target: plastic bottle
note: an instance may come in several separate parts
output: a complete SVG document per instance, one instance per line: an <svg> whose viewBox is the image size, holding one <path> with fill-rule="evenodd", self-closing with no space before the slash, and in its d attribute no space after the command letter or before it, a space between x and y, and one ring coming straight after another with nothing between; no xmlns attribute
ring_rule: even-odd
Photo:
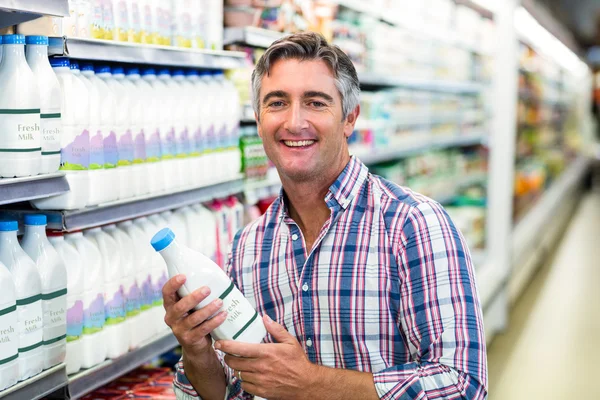
<svg viewBox="0 0 600 400"><path fill-rule="evenodd" d="M128 24L129 28L128 33L128 41L131 43L141 43L141 20L140 1L136 0L127 0L126 3L128 19Z"/></svg>
<svg viewBox="0 0 600 400"><path fill-rule="evenodd" d="M15 288L18 319L19 345L19 355L18 359L19 369L19 379L24 380L41 372L44 366L43 339L43 324L42 295L40 277L39 273L34 263L21 247L17 239L18 225L16 221L0 222L0 262L6 266L12 275Z"/></svg>
<svg viewBox="0 0 600 400"><path fill-rule="evenodd" d="M219 233L216 214L214 212L200 204L192 206L198 216L198 221L202 221L201 228L202 226L202 238L200 242L201 246L198 251L204 254L212 260L217 261L217 253Z"/></svg>
<svg viewBox="0 0 600 400"><path fill-rule="evenodd" d="M91 16L90 20L91 24L90 32L92 38L97 39L105 39L104 24L103 6L104 0L90 0L91 4Z"/></svg>
<svg viewBox="0 0 600 400"><path fill-rule="evenodd" d="M76 8L77 16L76 25L77 37L85 39L89 39L91 37L92 21L92 1L88 0L76 0L74 1Z"/></svg>
<svg viewBox="0 0 600 400"><path fill-rule="evenodd" d="M194 139L197 151L199 154L198 169L199 173L196 178L198 185L204 185L211 182L214 178L207 171L212 169L209 163L210 159L209 154L208 140L207 135L212 126L214 136L213 118L209 93L209 89L207 81L208 77L207 72L199 72L199 78L189 77L194 86L192 96L197 100L193 103L196 116L196 130L194 134Z"/></svg>
<svg viewBox="0 0 600 400"><path fill-rule="evenodd" d="M46 234L47 219L45 215L29 214L25 216L25 233L21 243L23 249L35 263L41 280L41 286L43 317L44 369L47 369L64 361L66 353L67 271L63 261L49 241Z"/></svg>
<svg viewBox="0 0 600 400"><path fill-rule="evenodd" d="M65 266L67 275L67 296L66 301L67 305L66 320L66 357L65 361L67 374L72 374L78 372L81 368L82 336L84 313L83 297L84 289L84 275L82 258L73 246L65 241L63 233L59 232L47 232L48 239L58 254Z"/></svg>
<svg viewBox="0 0 600 400"><path fill-rule="evenodd" d="M82 232L76 232L65 235L66 241L75 247L82 259L83 271L83 299L84 317L81 344L81 368L90 368L104 361L107 356L107 346L104 328L105 322L104 285L103 267L101 255L99 250L94 243L85 237Z"/></svg>
<svg viewBox="0 0 600 400"><path fill-rule="evenodd" d="M186 281L178 292L181 297L185 297L202 286L208 286L211 290L211 294L194 309L199 310L218 298L223 300L222 310L227 312L227 319L210 334L214 340L234 340L250 343L260 343L267 334L262 319L252 305L236 287L229 277L213 262L202 254L179 244L175 239L175 235L170 229L166 228L156 234L151 241L153 247L165 260L170 278L183 273L186 277Z"/></svg>
<svg viewBox="0 0 600 400"><path fill-rule="evenodd" d="M230 180L235 178L241 173L241 153L239 145L239 128L241 116L241 106L238 91L232 81L226 78L222 72L218 76L224 88L224 94L225 102L224 106L225 114L225 130L224 134L225 142L224 146L226 154L225 159L225 165L227 169L227 176Z"/></svg>
<svg viewBox="0 0 600 400"><path fill-rule="evenodd" d="M133 160L133 144L132 135L129 126L129 115L131 107L130 97L118 80L112 73L110 69L104 71L96 75L103 80L106 84L113 96L113 102L114 120L113 130L115 134L116 156L114 160L117 167L115 173L117 174L119 185L119 198L124 199L131 198L134 193L133 173L131 167ZM124 78L124 73L123 68L115 66L114 70ZM113 144L108 143L109 147Z"/></svg>
<svg viewBox="0 0 600 400"><path fill-rule="evenodd" d="M111 0L114 14L114 40L123 42L127 42L130 29L129 24L129 20L127 2L124 0Z"/></svg>
<svg viewBox="0 0 600 400"><path fill-rule="evenodd" d="M211 170L215 170L215 175L206 180L212 183L222 181L224 173L219 151L218 133L222 127L222 120L221 115L223 112L221 102L221 94L219 91L219 86L213 78L213 73L205 70L200 73L202 83L205 89L205 93L204 98L211 99L211 101L204 102L201 112L206 119L205 132L204 136L205 140L205 162L206 166L211 166Z"/></svg>
<svg viewBox="0 0 600 400"><path fill-rule="evenodd" d="M90 140L89 129L90 112L89 99L89 94L84 82L75 76L70 69L70 61L66 58L52 58L50 60L59 82L61 89L61 113L63 130L61 137L61 165L60 170L65 172L70 189L67 193L47 198L32 201L35 207L46 210L70 210L83 208L88 204L90 187L88 171L89 161L89 144Z"/></svg>
<svg viewBox="0 0 600 400"><path fill-rule="evenodd" d="M103 39L108 40L116 40L115 33L115 21L113 4L112 0L102 0L103 29L103 35L104 33Z"/></svg>
<svg viewBox="0 0 600 400"><path fill-rule="evenodd" d="M191 114L195 111L191 108L193 104L189 103L187 82L183 69L177 69L173 71L168 87L175 95L175 100L174 104L176 112L175 114L176 150L176 159L180 164L181 179L183 187L190 187L195 179L194 175L200 172L193 169L191 154L191 140L190 136L191 124Z"/></svg>
<svg viewBox="0 0 600 400"><path fill-rule="evenodd" d="M179 210L175 210L175 212L171 211L165 211L160 214L161 216L168 223L164 226L158 227L159 229L157 231L165 227L170 227L178 237L181 244L186 246L188 245L187 228L185 219L183 215Z"/></svg>
<svg viewBox="0 0 600 400"><path fill-rule="evenodd" d="M207 0L204 4L208 12L208 15L206 20L207 30L207 40L208 44L207 48L214 50L223 50L223 34L224 2L220 0Z"/></svg>
<svg viewBox="0 0 600 400"><path fill-rule="evenodd" d="M215 262L223 268L225 264L227 255L229 240L229 213L224 203L219 200L215 200L210 204L209 208L213 213L215 217L217 230L216 239L216 245Z"/></svg>
<svg viewBox="0 0 600 400"><path fill-rule="evenodd" d="M199 80L198 71L193 69L187 71L184 78L181 83L183 88L183 94L185 103L184 116L188 130L189 150L189 183L193 188L201 185L203 173L202 158L203 149L202 132L202 123L200 114L201 100L201 94L196 92L196 84Z"/></svg>
<svg viewBox="0 0 600 400"><path fill-rule="evenodd" d="M122 274L121 255L119 251L119 246L114 239L100 228L96 227L85 231L84 235L96 245L100 252L103 264L104 286L105 323L104 328L107 347L107 356L112 359L119 357L127 352L129 348L129 334L125 320L126 319L125 308L124 290L122 284Z"/></svg>
<svg viewBox="0 0 600 400"><path fill-rule="evenodd" d="M0 159L0 177L21 177L37 175L41 170L40 95L36 77L28 65L25 56L25 37L21 35L3 35L3 55L0 67L0 112L0 151L2 155Z"/></svg>
<svg viewBox="0 0 600 400"><path fill-rule="evenodd" d="M3 362L0 366L0 391L17 383L19 379L19 369L18 350L19 346L18 317L16 302L17 297L12 275L4 264L0 261L0 358Z"/></svg>
<svg viewBox="0 0 600 400"><path fill-rule="evenodd" d="M45 36L26 36L26 56L27 62L37 79L38 87L40 91L41 107L41 119L40 123L42 155L41 162L41 173L52 173L58 171L60 166L61 132L62 128L61 117L61 91L59 82L48 60L48 38Z"/></svg>
<svg viewBox="0 0 600 400"><path fill-rule="evenodd" d="M3 51L3 45L2 47L3 41L2 36L0 36L0 63L1 63Z"/></svg>
<svg viewBox="0 0 600 400"><path fill-rule="evenodd" d="M174 29L173 34L174 40L172 41L172 45L185 48L192 48L192 42L193 31L192 26L192 14L195 2L191 0L180 0L178 1L174 1Z"/></svg>

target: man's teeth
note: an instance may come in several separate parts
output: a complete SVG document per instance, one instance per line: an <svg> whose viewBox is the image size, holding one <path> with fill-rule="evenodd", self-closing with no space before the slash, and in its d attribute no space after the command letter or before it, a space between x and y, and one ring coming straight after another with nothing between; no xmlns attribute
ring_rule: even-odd
<svg viewBox="0 0 600 400"><path fill-rule="evenodd" d="M311 145L316 141L312 140L305 140L303 141L284 141L284 143L286 146L293 147L302 147Z"/></svg>

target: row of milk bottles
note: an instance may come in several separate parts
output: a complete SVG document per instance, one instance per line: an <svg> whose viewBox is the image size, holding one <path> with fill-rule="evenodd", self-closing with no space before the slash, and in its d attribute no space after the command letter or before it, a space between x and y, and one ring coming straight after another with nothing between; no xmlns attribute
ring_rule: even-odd
<svg viewBox="0 0 600 400"><path fill-rule="evenodd" d="M50 60L59 80L62 93L63 134L61 144L61 170L65 171L71 190L65 194L33 202L38 209L75 209L116 200L151 194L166 193L233 179L238 175L241 167L241 158L238 144L239 120L238 94L232 83L224 78L221 72L171 70L164 68L112 67L84 62L80 64L65 58L55 58Z"/></svg>

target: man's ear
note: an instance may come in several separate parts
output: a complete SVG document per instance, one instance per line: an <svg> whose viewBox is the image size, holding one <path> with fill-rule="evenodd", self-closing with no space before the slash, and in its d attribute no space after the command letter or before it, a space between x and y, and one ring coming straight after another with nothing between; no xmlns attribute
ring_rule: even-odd
<svg viewBox="0 0 600 400"><path fill-rule="evenodd" d="M354 128L357 120L360 114L360 105L357 105L357 106L353 111L349 113L345 120L344 135L348 138L351 136L354 131Z"/></svg>

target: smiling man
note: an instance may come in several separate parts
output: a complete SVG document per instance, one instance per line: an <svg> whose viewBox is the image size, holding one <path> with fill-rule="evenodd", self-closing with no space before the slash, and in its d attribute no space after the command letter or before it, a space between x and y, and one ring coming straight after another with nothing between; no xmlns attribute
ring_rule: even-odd
<svg viewBox="0 0 600 400"><path fill-rule="evenodd" d="M209 288L202 288L181 300L175 293L186 278L180 275L169 280L163 290L167 322L183 347L183 355L174 385L179 399L248 399L254 396L270 399L483 399L487 397L486 353L481 311L469 251L463 238L441 206L434 201L369 173L368 168L349 153L347 141L359 116L359 80L350 59L336 46L330 46L320 34L300 33L275 42L261 58L253 74L254 104L258 128L266 152L277 168L283 185L281 194L264 215L236 235L226 272L263 317L269 335L261 345L222 340L212 344L209 333L227 317L219 300L194 313L187 313L208 295Z"/></svg>

